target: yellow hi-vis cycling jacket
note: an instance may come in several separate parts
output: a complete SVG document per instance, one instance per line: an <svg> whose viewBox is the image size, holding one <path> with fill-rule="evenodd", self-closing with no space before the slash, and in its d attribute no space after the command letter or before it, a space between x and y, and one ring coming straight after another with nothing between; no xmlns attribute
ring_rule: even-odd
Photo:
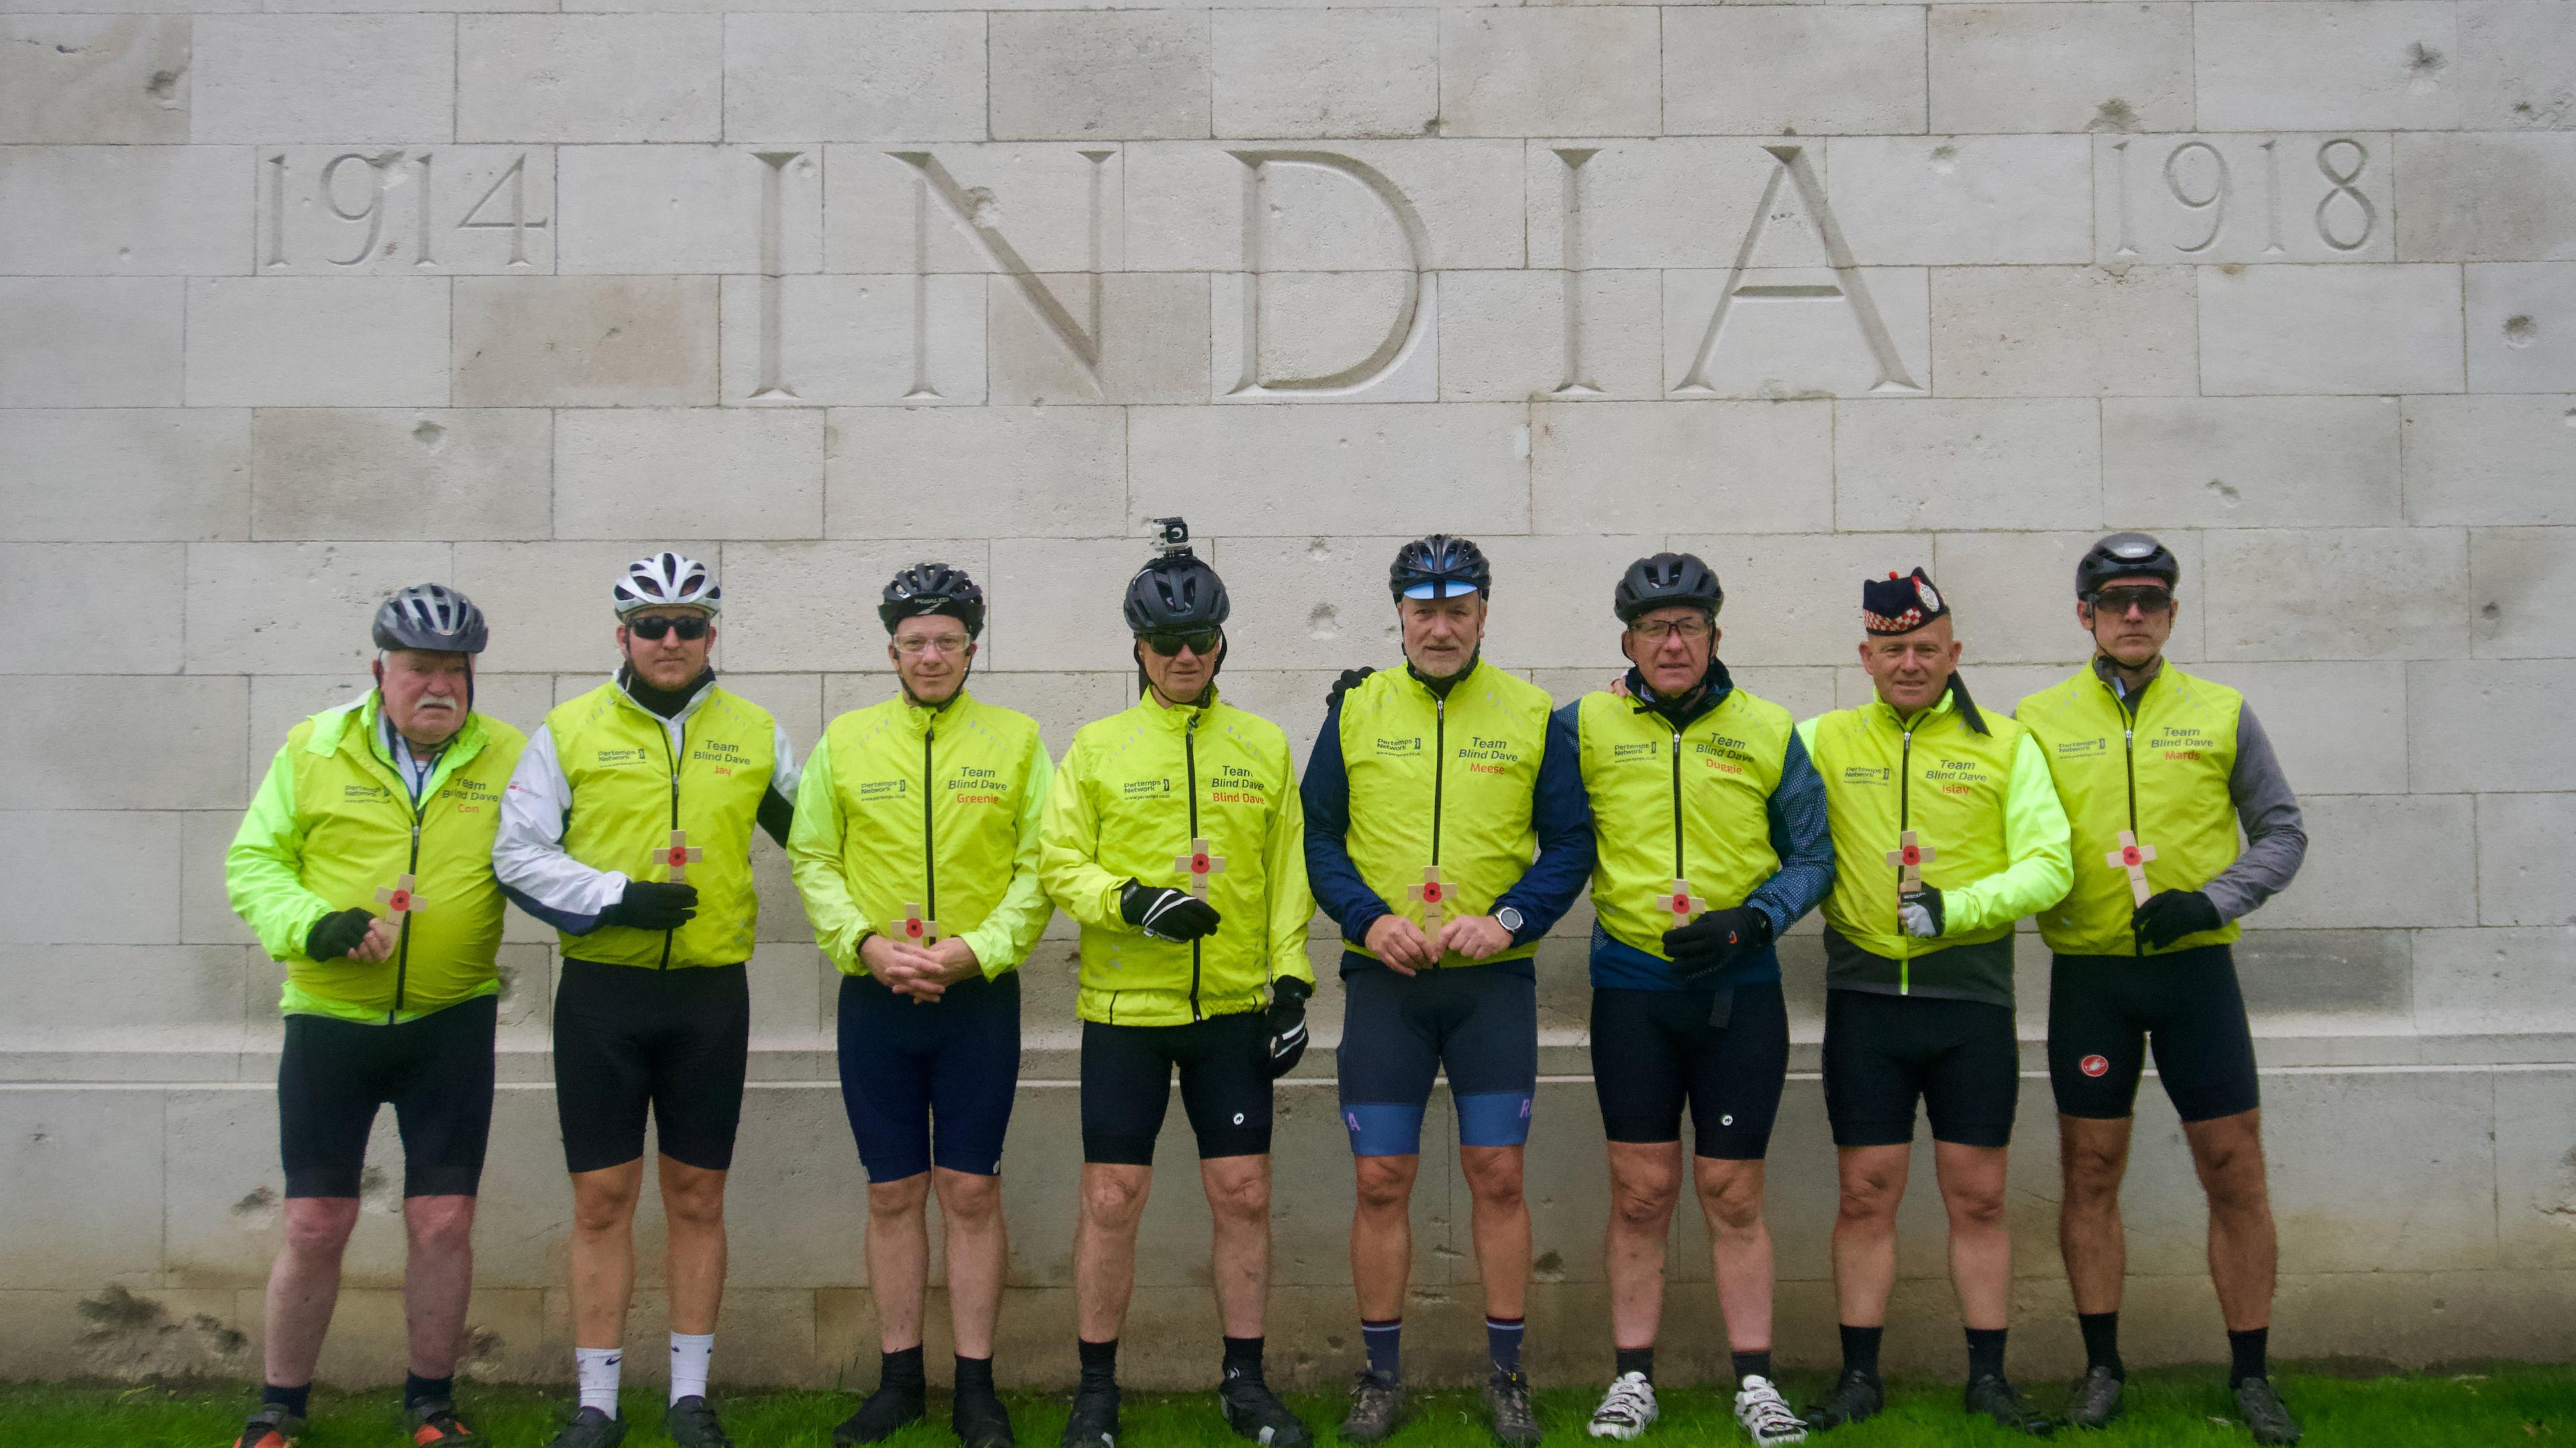
<svg viewBox="0 0 2576 1448"><path fill-rule="evenodd" d="M371 1023L405 1022L498 990L496 966L504 902L490 864L503 790L525 743L518 729L474 712L442 751L415 804L384 739L380 694L371 690L362 700L313 715L289 731L226 854L226 884L232 908L251 926L270 955L288 967L280 1010ZM324 915L359 906L385 915L378 893L410 875L419 908L400 915L401 931L394 955L385 961L313 960L305 954L307 935Z"/></svg>
<svg viewBox="0 0 2576 1448"><path fill-rule="evenodd" d="M820 947L845 974L867 974L857 950L870 932L904 940L908 923L918 918L941 938L963 938L988 978L1018 966L1035 947L1053 911L1038 875L1039 831L1053 772L1034 720L1016 711L983 703L962 689L936 709L902 695L835 718L806 762L787 846L791 868Z"/></svg>
<svg viewBox="0 0 2576 1448"><path fill-rule="evenodd" d="M1285 736L1274 723L1221 702L1212 688L1203 704L1164 709L1148 690L1132 708L1082 727L1056 773L1041 829L1040 871L1049 895L1081 925L1079 1016L1108 1024L1162 1026L1266 1008L1276 977L1314 978L1304 945L1314 908L1305 877L1303 820ZM1131 878L1147 886L1189 887L1194 840L1208 844L1207 900L1223 921L1213 935L1185 943L1155 939L1123 921L1119 892Z"/></svg>
<svg viewBox="0 0 2576 1448"><path fill-rule="evenodd" d="M1933 706L1906 720L1882 700L1805 720L1797 728L1825 784L1837 866L1837 881L1823 908L1829 926L1863 954L1858 960L1828 960L1831 987L2012 1000L2009 951L1955 951L1956 947L2008 940L2017 919L2056 904L2070 884L2068 825L2037 743L2012 719L1983 711L1989 734L1970 729L1947 690ZM1945 921L1942 935L1925 940L1904 934L1899 921L1899 865L1887 862L1909 830L1927 854L1919 866L1922 881L1941 892Z"/></svg>

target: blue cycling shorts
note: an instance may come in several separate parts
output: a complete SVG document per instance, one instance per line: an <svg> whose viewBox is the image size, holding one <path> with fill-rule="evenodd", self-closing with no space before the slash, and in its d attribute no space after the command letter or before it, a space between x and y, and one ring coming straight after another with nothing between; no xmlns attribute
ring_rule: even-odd
<svg viewBox="0 0 2576 1448"><path fill-rule="evenodd" d="M1014 1102L1020 1058L1020 988L1017 970L988 979L976 975L951 985L937 1003L921 1004L868 976L843 976L838 1005L838 1053L845 1108L865 1171L873 1184L901 1180L939 1167L970 1175L996 1175Z"/></svg>
<svg viewBox="0 0 2576 1448"><path fill-rule="evenodd" d="M1445 1071L1453 1095L1461 1146L1502 1147L1526 1144L1535 1087L1537 1056L1534 969L1528 958L1422 971L1409 978L1365 957L1348 955L1343 963L1345 1010L1343 1038L1337 1054L1341 1113L1356 1156L1418 1155L1422 1123L1437 1077Z"/></svg>

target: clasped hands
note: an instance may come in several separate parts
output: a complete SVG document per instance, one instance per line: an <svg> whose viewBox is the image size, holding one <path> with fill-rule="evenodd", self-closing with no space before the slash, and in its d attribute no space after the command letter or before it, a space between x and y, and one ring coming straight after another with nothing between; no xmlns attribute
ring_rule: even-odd
<svg viewBox="0 0 2576 1448"><path fill-rule="evenodd" d="M972 947L961 937L951 936L927 946L916 945L879 933L871 933L860 943L859 959L874 977L897 994L910 995L923 1002L937 1001L950 986L982 972L980 962Z"/></svg>
<svg viewBox="0 0 2576 1448"><path fill-rule="evenodd" d="M1444 921L1436 938L1426 935L1421 926L1406 916L1387 914L1370 923L1364 945L1387 967L1410 977L1420 969L1436 966L1445 954L1453 951L1472 960L1486 960L1512 945L1511 933L1490 915L1461 916Z"/></svg>

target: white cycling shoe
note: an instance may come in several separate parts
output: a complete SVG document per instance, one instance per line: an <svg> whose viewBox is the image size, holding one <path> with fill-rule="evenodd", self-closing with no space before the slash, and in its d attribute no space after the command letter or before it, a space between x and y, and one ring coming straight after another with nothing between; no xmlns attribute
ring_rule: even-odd
<svg viewBox="0 0 2576 1448"><path fill-rule="evenodd" d="M1659 1412L1655 1392L1649 1379L1642 1373L1628 1372L1615 1379L1589 1421L1588 1430L1591 1437L1630 1440L1638 1437L1657 1419Z"/></svg>
<svg viewBox="0 0 2576 1448"><path fill-rule="evenodd" d="M1735 1396L1735 1416L1755 1443L1763 1448L1805 1442L1808 1426L1788 1405L1778 1390L1767 1378L1747 1374Z"/></svg>

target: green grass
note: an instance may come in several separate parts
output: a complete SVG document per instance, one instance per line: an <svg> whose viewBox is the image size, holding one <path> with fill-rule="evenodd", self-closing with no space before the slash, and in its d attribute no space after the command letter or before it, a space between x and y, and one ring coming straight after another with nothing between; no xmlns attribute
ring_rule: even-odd
<svg viewBox="0 0 2576 1448"><path fill-rule="evenodd" d="M2280 1378L2285 1396L2308 1425L2308 1445L2380 1448L2576 1444L2576 1366L2514 1366L2448 1376L2355 1376L2288 1370ZM251 1399L243 1385L199 1382L144 1385L0 1385L0 1446L32 1448L223 1448L237 1431ZM2107 1433L2068 1436L2090 1448L2188 1448L2246 1444L2215 1368L2139 1371L2130 1378L2127 1415ZM1889 1411L1876 1421L1818 1439L1840 1448L1920 1448L2024 1441L1961 1416L1954 1385L1899 1379ZM854 1395L776 1390L725 1399L725 1422L741 1448L829 1448L831 1427L854 1408ZM1231 1443L1207 1394L1130 1394L1121 1442L1134 1448L1227 1448ZM550 1436L565 1398L559 1391L510 1386L469 1386L462 1396L469 1420L499 1448L536 1448ZM392 1448L402 1442L394 1391L319 1394L302 1448ZM1643 1442L1677 1448L1743 1443L1724 1391L1711 1387L1667 1390L1662 1420ZM1470 1392L1431 1393L1393 1448L1490 1448ZM1596 1388L1577 1386L1540 1395L1551 1448L1577 1448ZM1060 1394L1010 1394L1020 1440L1028 1448L1052 1448L1067 1411ZM642 1391L626 1396L631 1448L664 1448L658 1398ZM1339 1394L1293 1395L1296 1410L1320 1427L1339 1421ZM892 1439L892 1448L954 1448L944 1427L924 1427ZM1792 1373L1786 1385L1796 1403L1809 1401L1827 1385L1822 1375ZM2053 1408L2065 1389L2034 1384L2033 1398Z"/></svg>

